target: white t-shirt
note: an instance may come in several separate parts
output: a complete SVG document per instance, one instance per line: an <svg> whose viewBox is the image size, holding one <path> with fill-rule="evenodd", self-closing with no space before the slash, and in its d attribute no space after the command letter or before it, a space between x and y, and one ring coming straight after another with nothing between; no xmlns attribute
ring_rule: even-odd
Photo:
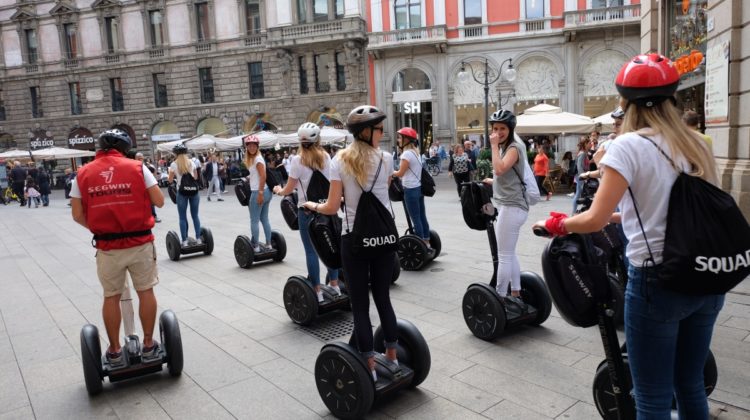
<svg viewBox="0 0 750 420"><path fill-rule="evenodd" d="M202 166L201 162L200 161L197 157L193 157L191 160L193 164L196 169L200 169Z"/></svg>
<svg viewBox="0 0 750 420"><path fill-rule="evenodd" d="M343 186L343 191L346 208L346 219L344 223L344 230L347 222L350 229L353 229L357 207L362 190L369 190L373 183L381 157L380 153L382 153L382 165L380 172L372 190L375 195L387 209L391 209L388 193L388 181L393 171L392 155L387 152L378 152L371 155L370 161L368 167L368 171L367 184L360 187L354 177L344 171L341 161L338 154L332 159L330 171L330 180L341 181Z"/></svg>
<svg viewBox="0 0 750 420"><path fill-rule="evenodd" d="M422 164L415 150L413 149L409 149L403 152L402 152L400 157L402 161L408 161L408 168L402 178L402 184L404 188L415 188L421 186L421 174Z"/></svg>
<svg viewBox="0 0 750 420"><path fill-rule="evenodd" d="M300 156L293 156L290 160L290 168L289 177L296 179L299 181L295 187L295 190L299 192L300 201L308 201L306 194L311 178L313 174L313 170L303 164ZM324 153L324 164L322 170L320 171L326 178L330 180L331 157L326 153Z"/></svg>
<svg viewBox="0 0 750 420"><path fill-rule="evenodd" d="M259 152L253 162L252 166L247 168L249 172L247 179L251 189L251 191L260 191L259 184L260 179L259 174L257 167L257 164L260 163L264 166L264 170L266 165L264 159Z"/></svg>
<svg viewBox="0 0 750 420"><path fill-rule="evenodd" d="M175 174L175 178L177 182L178 188L181 183L181 179L183 175L184 174L180 173L178 169L177 162L175 161L170 164L169 171ZM191 174L191 175L195 175L194 173L196 168L194 163L192 160L188 160L189 166L189 170Z"/></svg>
<svg viewBox="0 0 750 420"><path fill-rule="evenodd" d="M144 180L146 189L158 184L153 174L148 169L144 164L142 169L143 169ZM71 190L69 196L77 198L81 198L81 193L78 185L77 184L76 179L73 179L71 186Z"/></svg>
<svg viewBox="0 0 750 420"><path fill-rule="evenodd" d="M624 177L633 192L641 218L648 242L656 264L661 263L666 227L666 220L671 189L678 175L670 163L652 143L635 133L625 133L610 143L601 162L605 178L608 170L614 169ZM619 204L621 210L623 229L629 243L627 247L626 254L632 264L639 268L650 255L641 230L630 193L626 191ZM649 136L655 143L683 169L690 168L684 158L676 159L668 146L660 135Z"/></svg>

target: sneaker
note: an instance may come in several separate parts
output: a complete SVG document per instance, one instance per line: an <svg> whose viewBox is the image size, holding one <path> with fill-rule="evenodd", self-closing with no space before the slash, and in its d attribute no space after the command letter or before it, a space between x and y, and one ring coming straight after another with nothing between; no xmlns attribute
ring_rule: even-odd
<svg viewBox="0 0 750 420"><path fill-rule="evenodd" d="M190 244L189 240L183 240L181 244L183 248L186 247L188 247Z"/></svg>
<svg viewBox="0 0 750 420"><path fill-rule="evenodd" d="M210 203L211 200L211 197L209 196L208 195L207 199Z"/></svg>
<svg viewBox="0 0 750 420"><path fill-rule="evenodd" d="M196 245L198 243L196 239L189 237L187 240L190 245Z"/></svg>
<svg viewBox="0 0 750 420"><path fill-rule="evenodd" d="M338 294L336 295L341 296L342 294L340 288L340 286L329 286Z"/></svg>
<svg viewBox="0 0 750 420"><path fill-rule="evenodd" d="M261 250L260 245L255 245L253 248L254 253L256 253L256 254L261 252Z"/></svg>
<svg viewBox="0 0 750 420"><path fill-rule="evenodd" d="M217 200L217 201L222 202L224 201L224 198L223 200L220 196Z"/></svg>
<svg viewBox="0 0 750 420"><path fill-rule="evenodd" d="M161 223L162 221L160 218L156 217L155 218L155 223Z"/></svg>
<svg viewBox="0 0 750 420"><path fill-rule="evenodd" d="M569 197L574 197L575 195L576 194L572 192L566 195Z"/></svg>
<svg viewBox="0 0 750 420"><path fill-rule="evenodd" d="M124 365L124 358L122 352L123 351L120 351L116 353L110 353L108 350L106 353L106 358L109 364L114 367Z"/></svg>
<svg viewBox="0 0 750 420"><path fill-rule="evenodd" d="M153 359L159 356L159 343L155 340L154 339L152 347L148 348L144 347L142 351L142 358L146 360L151 359Z"/></svg>
<svg viewBox="0 0 750 420"><path fill-rule="evenodd" d="M317 292L317 297L318 303L320 303L324 302L324 298L322 290Z"/></svg>
<svg viewBox="0 0 750 420"><path fill-rule="evenodd" d="M202 244L202 240L201 238L197 238L195 241L195 245L200 245Z"/></svg>

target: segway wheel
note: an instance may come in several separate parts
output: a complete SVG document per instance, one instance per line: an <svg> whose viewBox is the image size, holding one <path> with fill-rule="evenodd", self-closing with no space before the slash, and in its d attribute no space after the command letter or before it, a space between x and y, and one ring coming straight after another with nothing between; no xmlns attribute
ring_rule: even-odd
<svg viewBox="0 0 750 420"><path fill-rule="evenodd" d="M401 268L408 271L415 271L421 269L424 265L427 259L427 248L425 244L421 239L411 235L400 237L398 243L398 257Z"/></svg>
<svg viewBox="0 0 750 420"><path fill-rule="evenodd" d="M441 240L437 232L431 229L430 232L430 245L431 247L435 252L434 258L437 258L440 254L442 248L441 241Z"/></svg>
<svg viewBox="0 0 750 420"><path fill-rule="evenodd" d="M551 298L543 280L538 274L531 272L521 272L521 297L523 301L537 309L537 315L531 325L540 325L547 320L551 312L552 306Z"/></svg>
<svg viewBox="0 0 750 420"><path fill-rule="evenodd" d="M414 378L408 387L414 388L423 382L428 375L431 367L431 357L428 345L426 341L415 325L406 320L398 319L397 324L398 332L397 355L399 362L409 367L414 370ZM385 338L381 327L379 325L374 334L374 349L381 353L385 353Z"/></svg>
<svg viewBox="0 0 750 420"><path fill-rule="evenodd" d="M615 393L614 393L606 360L601 362L597 368L593 384L593 396L595 405L603 420L619 420L619 415ZM627 355L622 355L623 359L625 375L622 382L631 383L629 365ZM622 391L627 393L629 403L635 406L635 403L630 395L630 389Z"/></svg>
<svg viewBox="0 0 750 420"><path fill-rule="evenodd" d="M169 231L167 235L166 240L167 251L169 258L173 261L179 261L181 254L181 245L180 240L177 234L173 231Z"/></svg>
<svg viewBox="0 0 750 420"><path fill-rule="evenodd" d="M361 419L368 413L374 401L375 387L371 376L362 359L344 343L331 343L324 346L316 360L315 367L315 378L318 391L325 405L336 418L345 419Z"/></svg>
<svg viewBox="0 0 750 420"><path fill-rule="evenodd" d="M277 251L275 257L272 259L277 262L282 261L285 257L287 252L287 248L284 236L280 233L276 231L272 231L271 239L272 243L272 247Z"/></svg>
<svg viewBox="0 0 750 420"><path fill-rule="evenodd" d="M317 297L313 288L303 276L292 276L287 281L283 291L283 299L285 308L288 315L293 322L302 325L309 325L316 317L318 313L318 304Z"/></svg>
<svg viewBox="0 0 750 420"><path fill-rule="evenodd" d="M497 294L489 285L483 284L473 284L469 286L463 298L462 304L464 319L472 334L481 339L488 341L494 340L504 331L506 322L505 310Z"/></svg>
<svg viewBox="0 0 750 420"><path fill-rule="evenodd" d="M172 310L166 310L160 315L159 322L160 335L167 357L167 362L169 374L174 377L180 376L182 372L184 363L181 336L178 320Z"/></svg>
<svg viewBox="0 0 750 420"><path fill-rule="evenodd" d="M254 261L254 255L253 248L251 244L250 240L247 236L243 235L239 235L236 239L234 245L234 253L236 260L238 264L241 268L249 268L253 265Z"/></svg>
<svg viewBox="0 0 750 420"><path fill-rule="evenodd" d="M203 250L204 255L211 255L213 251L214 247L214 243L211 230L210 229L201 227L200 235L202 242L205 246L204 251Z"/></svg>
<svg viewBox="0 0 750 420"><path fill-rule="evenodd" d="M394 267L393 272L391 283L392 284L396 282L400 276L401 269L400 264L399 257L398 259L398 254L394 254L394 259L395 261L393 267Z"/></svg>
<svg viewBox="0 0 750 420"><path fill-rule="evenodd" d="M103 388L103 379L102 356L100 341L97 327L87 323L81 330L80 337L83 370L86 388L90 396L100 394Z"/></svg>

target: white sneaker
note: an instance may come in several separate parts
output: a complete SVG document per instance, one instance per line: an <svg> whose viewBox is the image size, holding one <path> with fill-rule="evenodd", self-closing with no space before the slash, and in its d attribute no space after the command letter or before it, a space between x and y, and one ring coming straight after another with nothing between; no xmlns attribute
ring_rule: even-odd
<svg viewBox="0 0 750 420"><path fill-rule="evenodd" d="M255 245L253 248L254 253L260 253L261 251L261 249L259 245Z"/></svg>
<svg viewBox="0 0 750 420"><path fill-rule="evenodd" d="M341 296L342 292L341 294L340 286L330 286L337 294L337 295Z"/></svg>
<svg viewBox="0 0 750 420"><path fill-rule="evenodd" d="M318 303L320 303L324 302L323 292L322 291L318 291L317 294Z"/></svg>
<svg viewBox="0 0 750 420"><path fill-rule="evenodd" d="M202 244L202 240L201 238L197 238L195 241L196 246L197 245L201 245Z"/></svg>
<svg viewBox="0 0 750 420"><path fill-rule="evenodd" d="M189 245L189 241L187 240L183 240L181 244L182 244L182 247L188 247Z"/></svg>

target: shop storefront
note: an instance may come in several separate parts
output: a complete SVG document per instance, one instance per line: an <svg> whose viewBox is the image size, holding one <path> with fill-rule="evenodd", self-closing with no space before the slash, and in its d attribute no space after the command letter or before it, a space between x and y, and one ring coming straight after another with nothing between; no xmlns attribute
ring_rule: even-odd
<svg viewBox="0 0 750 420"><path fill-rule="evenodd" d="M391 126L394 131L391 138L395 139L397 130L403 127L410 127L416 130L421 141L420 145L422 154L430 147L433 135L432 131L433 123L431 84L429 78L422 70L414 68L407 68L397 73L393 81L392 90L393 95L392 100L393 123Z"/></svg>
<svg viewBox="0 0 750 420"><path fill-rule="evenodd" d="M96 151L97 142L91 131L83 127L79 127L72 129L68 135L67 144L68 148L77 150ZM93 159L92 157L75 158L75 164L79 166Z"/></svg>
<svg viewBox="0 0 750 420"><path fill-rule="evenodd" d="M36 150L55 146L53 136L51 132L44 129L37 129L29 132L29 148L32 150Z"/></svg>
<svg viewBox="0 0 750 420"><path fill-rule="evenodd" d="M670 0L667 9L667 18L668 26L665 32L667 51L668 55L675 63L681 78L677 94L678 107L684 110L695 110L701 117L701 129L705 128L704 116L705 78L706 69L705 61L707 42L708 0Z"/></svg>

